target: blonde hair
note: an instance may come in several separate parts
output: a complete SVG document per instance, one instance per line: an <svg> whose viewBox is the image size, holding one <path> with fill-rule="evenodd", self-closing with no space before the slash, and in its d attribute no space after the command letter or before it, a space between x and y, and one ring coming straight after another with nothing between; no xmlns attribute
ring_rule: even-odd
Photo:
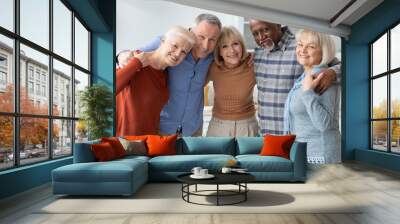
<svg viewBox="0 0 400 224"><path fill-rule="evenodd" d="M244 40L241 34L235 27L231 26L224 26L221 31L221 33L215 47L214 52L214 60L216 64L220 66L223 65L223 59L221 55L220 54L220 49L223 43L224 43L230 40L238 40L242 48L242 56L241 61L243 61L247 58L248 54L247 49L245 45Z"/></svg>
<svg viewBox="0 0 400 224"><path fill-rule="evenodd" d="M303 30L299 30L296 34L296 41L300 41L300 38L304 35L308 35L312 40L312 41L320 47L322 52L322 56L320 64L316 66L321 66L329 64L335 57L335 53L336 51L334 42L331 36L329 35L313 31L307 30L301 29Z"/></svg>
<svg viewBox="0 0 400 224"><path fill-rule="evenodd" d="M163 38L164 40L167 39L174 37L181 37L187 41L191 46L192 47L194 46L196 42L196 38L194 34L187 29L184 28L180 26L175 26L171 28L164 34Z"/></svg>

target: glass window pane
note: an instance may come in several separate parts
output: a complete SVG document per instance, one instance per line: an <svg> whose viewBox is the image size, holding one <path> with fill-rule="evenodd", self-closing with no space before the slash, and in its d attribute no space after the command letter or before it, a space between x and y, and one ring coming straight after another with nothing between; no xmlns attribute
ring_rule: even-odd
<svg viewBox="0 0 400 224"><path fill-rule="evenodd" d="M49 58L48 56L22 44L21 45L21 68L20 78L21 82L20 95L20 103L21 113L30 114L37 114L46 115L48 114L49 100L48 88L49 84L48 79L49 70L48 69Z"/></svg>
<svg viewBox="0 0 400 224"><path fill-rule="evenodd" d="M49 43L49 0L34 0L36 1L28 0L20 0L20 31L22 36L39 45L43 47L48 49Z"/></svg>
<svg viewBox="0 0 400 224"><path fill-rule="evenodd" d="M14 0L1 0L0 3L0 26L7 29L11 31L14 31L13 25L14 9L13 4Z"/></svg>
<svg viewBox="0 0 400 224"><path fill-rule="evenodd" d="M372 118L386 118L388 117L387 112L387 77L385 76L373 80L373 91L372 95L373 99L372 98L373 108L373 113Z"/></svg>
<svg viewBox="0 0 400 224"><path fill-rule="evenodd" d="M20 164L25 164L32 163L48 159L49 158L48 149L48 119L40 118L21 117L20 120Z"/></svg>
<svg viewBox="0 0 400 224"><path fill-rule="evenodd" d="M88 131L86 123L84 120L77 120L79 121L75 121L75 143L88 141Z"/></svg>
<svg viewBox="0 0 400 224"><path fill-rule="evenodd" d="M400 118L400 93L399 89L400 83L400 72L398 72L396 73L391 75L391 116L394 117Z"/></svg>
<svg viewBox="0 0 400 224"><path fill-rule="evenodd" d="M14 112L14 88L13 57L13 40L2 35L0 35L0 111L5 112Z"/></svg>
<svg viewBox="0 0 400 224"><path fill-rule="evenodd" d="M89 34L87 30L86 29L76 17L75 19L75 63L83 67L84 68L89 69L89 54L88 50L89 46Z"/></svg>
<svg viewBox="0 0 400 224"><path fill-rule="evenodd" d="M373 76L380 74L387 71L387 34L385 34L375 42L372 46L373 50L372 61L373 72Z"/></svg>
<svg viewBox="0 0 400 224"><path fill-rule="evenodd" d="M21 113L29 114L33 114L48 115L48 106L49 102L48 91L48 56L33 49L21 44L20 74L20 80L21 84L20 91L20 107Z"/></svg>
<svg viewBox="0 0 400 224"><path fill-rule="evenodd" d="M72 121L70 120L53 120L53 156L54 158L64 156L73 154L72 153Z"/></svg>
<svg viewBox="0 0 400 224"><path fill-rule="evenodd" d="M394 69L400 67L400 24L391 30L391 69Z"/></svg>
<svg viewBox="0 0 400 224"><path fill-rule="evenodd" d="M53 51L71 61L71 50L72 46L71 42L72 34L72 26L71 22L72 12L59 0L53 0L53 18L54 16L53 25Z"/></svg>
<svg viewBox="0 0 400 224"><path fill-rule="evenodd" d="M13 166L14 162L13 145L13 118L10 116L0 116L0 166L0 170L8 168Z"/></svg>
<svg viewBox="0 0 400 224"><path fill-rule="evenodd" d="M81 113L81 108L79 107L80 97L80 92L84 90L85 87L89 85L89 75L80 71L81 70L75 69L75 117L79 117Z"/></svg>
<svg viewBox="0 0 400 224"><path fill-rule="evenodd" d="M391 151L393 152L400 153L400 120L395 120L391 121Z"/></svg>
<svg viewBox="0 0 400 224"><path fill-rule="evenodd" d="M373 121L372 124L372 131L373 149L384 151L387 151L387 121Z"/></svg>
<svg viewBox="0 0 400 224"><path fill-rule="evenodd" d="M53 115L67 117L72 117L72 83L71 66L65 64L55 59L53 61L53 92L52 90L53 96Z"/></svg>

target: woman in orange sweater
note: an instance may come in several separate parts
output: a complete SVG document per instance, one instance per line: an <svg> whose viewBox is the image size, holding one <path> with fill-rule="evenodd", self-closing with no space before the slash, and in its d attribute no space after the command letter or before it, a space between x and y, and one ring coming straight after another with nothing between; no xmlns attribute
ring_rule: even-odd
<svg viewBox="0 0 400 224"><path fill-rule="evenodd" d="M237 29L233 27L223 27L214 52L214 61L209 70L208 75L208 80L213 82L215 94L214 99L214 104L212 112L212 118L208 127L207 136L230 136L234 137L245 136L258 136L258 123L255 117L255 106L253 100L253 90L256 83L253 66L249 66L249 59L243 39L243 38Z"/></svg>
<svg viewBox="0 0 400 224"><path fill-rule="evenodd" d="M159 134L160 113L164 105L168 99L167 74L165 69L170 66L176 66L184 59L195 43L195 37L193 33L181 27L177 26L166 32L159 48L152 52L135 52L133 56L125 67L117 69L116 80L116 112L117 128L116 132L117 136L155 134Z"/></svg>

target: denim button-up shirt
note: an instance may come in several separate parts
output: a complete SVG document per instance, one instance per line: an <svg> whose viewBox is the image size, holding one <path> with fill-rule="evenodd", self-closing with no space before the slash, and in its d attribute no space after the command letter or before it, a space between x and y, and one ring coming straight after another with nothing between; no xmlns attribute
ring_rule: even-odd
<svg viewBox="0 0 400 224"><path fill-rule="evenodd" d="M196 62L190 52L180 64L174 67L168 67L167 71L169 75L168 77L169 99L167 103L164 107L160 115L160 133L165 134L175 134L179 126L182 126L182 134L185 136L190 136L200 128L202 127L203 121L204 95L204 86L209 66L213 59L212 53L205 58L201 58ZM158 37L143 48L139 48L144 51L151 51L156 49L160 44L162 38Z"/></svg>

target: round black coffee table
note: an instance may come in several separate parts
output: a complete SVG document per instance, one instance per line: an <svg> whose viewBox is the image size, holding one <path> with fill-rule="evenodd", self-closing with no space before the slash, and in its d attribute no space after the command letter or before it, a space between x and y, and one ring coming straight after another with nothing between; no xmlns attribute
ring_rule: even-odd
<svg viewBox="0 0 400 224"><path fill-rule="evenodd" d="M246 184L255 180L255 178L253 175L246 173L232 173L224 174L220 173L212 174L216 177L209 179L194 179L190 177L191 173L186 174L178 175L177 180L182 183L182 199L187 202L190 203L202 205L217 205L217 206L238 204L247 200L247 193L249 190ZM216 197L216 204L206 204L194 202L190 200L190 196ZM233 202L227 203L221 202L221 197L231 197L233 196L240 196L238 200ZM216 185L216 190L198 190L196 185ZM220 185L234 185L238 186L237 190L228 190L220 189ZM190 186L194 186L192 185L196 186L194 191L190 191ZM205 194L210 192L215 192L215 194Z"/></svg>

